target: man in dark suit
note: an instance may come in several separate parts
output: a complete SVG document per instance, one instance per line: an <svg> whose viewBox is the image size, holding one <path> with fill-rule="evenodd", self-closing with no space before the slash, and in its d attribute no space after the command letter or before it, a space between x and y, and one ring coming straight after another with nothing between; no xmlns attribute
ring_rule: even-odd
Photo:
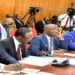
<svg viewBox="0 0 75 75"><path fill-rule="evenodd" d="M4 70L10 71L14 71L19 70L17 71L24 69L25 68L25 64L20 63L15 59L8 54L5 50L2 44L0 42L0 67L1 65L0 70L2 66L3 67L4 64Z"/></svg>
<svg viewBox="0 0 75 75"><path fill-rule="evenodd" d="M60 48L63 49L67 49L67 45L65 41L62 36L61 31L62 30L58 27L56 26L58 25L50 24L46 24L44 27L44 34L39 35L33 38L32 39L30 45L30 49L29 47L28 53L32 55L40 55L40 56L44 55L44 56L52 54L54 48L56 50ZM51 41L51 39L52 39L52 40ZM52 42L53 42L53 43L52 44Z"/></svg>
<svg viewBox="0 0 75 75"><path fill-rule="evenodd" d="M18 57L18 53L19 55L18 50L18 45L20 45L20 57L24 58L26 55L25 45L28 41L29 43L29 39L30 40L32 35L31 31L27 28L21 28L17 30L16 29L15 36L13 37L11 37L7 39L1 41L1 42L3 45L6 51L9 55L13 57L17 60L19 60Z"/></svg>
<svg viewBox="0 0 75 75"><path fill-rule="evenodd" d="M26 27L24 23L21 19L21 15L17 14L14 16L14 21L16 25L17 30L18 29L22 27Z"/></svg>
<svg viewBox="0 0 75 75"><path fill-rule="evenodd" d="M7 64L14 64L19 62L16 60L7 53L3 47L1 43L0 44L0 63Z"/></svg>

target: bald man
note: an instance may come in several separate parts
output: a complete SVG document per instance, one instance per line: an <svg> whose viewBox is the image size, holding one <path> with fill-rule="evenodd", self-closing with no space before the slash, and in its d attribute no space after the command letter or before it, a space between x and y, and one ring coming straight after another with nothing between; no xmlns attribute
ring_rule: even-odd
<svg viewBox="0 0 75 75"><path fill-rule="evenodd" d="M29 54L32 55L39 56L37 55L42 56L47 56L53 53L53 50L63 49L67 49L67 45L63 38L61 33L61 29L58 27L56 26L58 25L50 24L46 24L44 27L44 34L39 35L35 37L31 40L30 47L28 51Z"/></svg>

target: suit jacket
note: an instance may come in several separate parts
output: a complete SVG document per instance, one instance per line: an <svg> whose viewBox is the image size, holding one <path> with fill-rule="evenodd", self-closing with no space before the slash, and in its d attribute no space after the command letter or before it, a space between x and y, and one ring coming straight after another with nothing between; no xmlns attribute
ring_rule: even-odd
<svg viewBox="0 0 75 75"><path fill-rule="evenodd" d="M75 52L75 32L74 31L70 31L64 34L64 38L67 43L68 47L68 50L74 50Z"/></svg>
<svg viewBox="0 0 75 75"><path fill-rule="evenodd" d="M46 34L43 34L39 35L35 37L31 40L30 47L28 51L28 54L35 55L36 55L42 50L48 53L51 53L48 47L48 41L45 35ZM65 49L67 49L67 45L65 41L63 40L59 40L55 38L53 38L54 48L55 50L56 48L56 50L60 48Z"/></svg>
<svg viewBox="0 0 75 75"><path fill-rule="evenodd" d="M3 47L1 43L0 44L0 63L7 64L11 64L18 63L18 61L16 60L7 53Z"/></svg>
<svg viewBox="0 0 75 75"><path fill-rule="evenodd" d="M16 49L15 46L14 40L11 36L10 38L3 40L1 42L3 45L7 53L13 57L17 60L18 60L17 55ZM25 45L23 43L21 46L22 57L23 57L27 56L25 54Z"/></svg>
<svg viewBox="0 0 75 75"><path fill-rule="evenodd" d="M22 27L25 27L25 25L23 21L19 20L19 22L16 18L15 22L17 30L18 29Z"/></svg>
<svg viewBox="0 0 75 75"><path fill-rule="evenodd" d="M44 25L43 21L39 21L35 24L35 28L37 32L37 34L42 34L44 30Z"/></svg>

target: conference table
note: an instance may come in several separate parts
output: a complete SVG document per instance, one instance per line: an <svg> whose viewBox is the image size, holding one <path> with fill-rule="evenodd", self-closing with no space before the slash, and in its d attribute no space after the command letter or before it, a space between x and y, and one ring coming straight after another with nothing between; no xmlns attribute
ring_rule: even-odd
<svg viewBox="0 0 75 75"><path fill-rule="evenodd" d="M38 66L31 65L27 64L25 64L26 69L27 68L40 69L40 71L51 73L58 75L68 75L66 74L71 75L75 75L75 66L67 65L69 66L57 66L47 65L42 67ZM52 55L54 57L58 57L65 58L66 56L62 54L64 53L58 52L57 52ZM63 52L68 53L75 54L75 51L65 51ZM75 58L75 56L67 56L68 59L68 57L71 58ZM35 63L36 63L36 62L35 61Z"/></svg>

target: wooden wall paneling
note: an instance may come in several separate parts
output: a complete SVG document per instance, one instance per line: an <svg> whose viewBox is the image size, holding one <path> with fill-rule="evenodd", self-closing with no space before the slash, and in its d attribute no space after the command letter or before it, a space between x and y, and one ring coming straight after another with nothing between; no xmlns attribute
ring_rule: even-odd
<svg viewBox="0 0 75 75"><path fill-rule="evenodd" d="M70 5L73 1L75 4L75 0L0 0L0 20L5 18L5 15L8 14L14 14L12 15L17 14L21 14L22 17L24 17L24 16L28 11L30 6L32 6L41 7L42 9L43 10L39 11L40 12L36 14L36 19L38 20L43 18L47 16L52 17L54 15L59 15L65 13L66 13L67 8L71 6ZM25 21L26 21L29 15L28 14L24 20ZM74 7L75 9L75 6Z"/></svg>

